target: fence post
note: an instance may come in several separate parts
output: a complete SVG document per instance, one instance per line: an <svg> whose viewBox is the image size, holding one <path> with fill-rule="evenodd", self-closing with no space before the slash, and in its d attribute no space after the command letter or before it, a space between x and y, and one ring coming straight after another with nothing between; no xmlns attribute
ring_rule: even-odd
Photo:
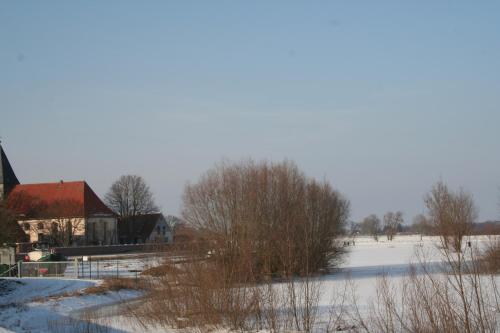
<svg viewBox="0 0 500 333"><path fill-rule="evenodd" d="M77 279L79 278L78 265L78 259L76 258L75 257L74 262L75 278Z"/></svg>
<svg viewBox="0 0 500 333"><path fill-rule="evenodd" d="M21 269L22 261L18 261L18 277L20 278L22 277L21 273Z"/></svg>
<svg viewBox="0 0 500 333"><path fill-rule="evenodd" d="M119 263L117 258L116 261L116 268L117 266L116 271L116 278L120 277L119 276L119 268L118 267Z"/></svg>

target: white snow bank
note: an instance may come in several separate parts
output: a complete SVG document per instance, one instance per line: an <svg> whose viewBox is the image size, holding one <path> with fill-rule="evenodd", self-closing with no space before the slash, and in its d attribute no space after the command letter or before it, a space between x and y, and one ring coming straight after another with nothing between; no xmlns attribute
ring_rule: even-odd
<svg viewBox="0 0 500 333"><path fill-rule="evenodd" d="M72 313L81 309L98 305L118 302L141 296L140 292L128 290L97 295L89 295L55 298L49 298L49 296L56 296L71 292L78 291L96 284L100 281L67 280L57 279L6 279L1 281L1 285L7 283L12 287L16 287L11 291L0 295L0 332L24 332L28 331L34 333L51 331L50 325L54 323L63 323L71 321L71 326L79 322L78 318L72 318Z"/></svg>

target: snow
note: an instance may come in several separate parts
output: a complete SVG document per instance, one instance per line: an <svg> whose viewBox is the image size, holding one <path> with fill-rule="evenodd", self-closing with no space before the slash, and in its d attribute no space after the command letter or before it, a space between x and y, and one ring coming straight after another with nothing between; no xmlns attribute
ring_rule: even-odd
<svg viewBox="0 0 500 333"><path fill-rule="evenodd" d="M0 333L9 332L41 332L54 331L53 323L66 323L75 326L86 312L92 312L94 317L99 317L96 332L164 332L164 329L148 327L146 331L135 318L123 314L124 306L134 306L135 299L142 295L136 291L109 292L103 295L89 295L53 298L50 297L81 290L100 282L93 280L59 279L14 279L5 279L0 281ZM342 266L337 272L320 278L323 293L319 304L321 313L326 313L335 294L342 292L348 283L354 283L362 310L367 308L367 306L376 295L376 285L378 277L383 273L387 273L390 281L399 284L410 267L410 263L418 260L414 253L424 254L427 262L438 264L440 256L438 248L439 239L435 237L405 236L398 236L391 242L381 237L378 242L369 237L356 237L354 246L345 247L348 253ZM146 265L134 259L127 259L119 264L130 269L153 265L150 259ZM488 242L488 237L472 237L468 240L475 246L482 247ZM2 293L1 285L8 283L12 290ZM116 266L110 266L110 270L116 269Z"/></svg>
<svg viewBox="0 0 500 333"><path fill-rule="evenodd" d="M50 323L63 323L71 321L72 325L79 320L73 318L72 314L79 310L98 305L118 302L141 296L139 292L129 290L96 295L88 295L68 297L53 297L73 292L79 291L99 283L99 281L68 279L35 279L25 278L23 279L2 279L0 285L7 288L14 287L11 291L0 293L0 333L9 332L47 332Z"/></svg>

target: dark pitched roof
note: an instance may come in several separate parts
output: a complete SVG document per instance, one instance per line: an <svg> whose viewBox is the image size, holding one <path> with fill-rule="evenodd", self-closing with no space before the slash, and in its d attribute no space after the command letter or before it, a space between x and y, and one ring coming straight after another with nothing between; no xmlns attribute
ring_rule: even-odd
<svg viewBox="0 0 500 333"><path fill-rule="evenodd" d="M61 181L54 183L28 184L22 184L15 186L8 198L10 206L17 214L30 215L37 214L36 209L33 211L34 205L45 208L43 213L51 215L56 214L60 216L45 216L48 217L87 217L95 215L115 215L100 199L85 181L65 182ZM36 218L42 216L32 216ZM50 208L57 208L55 210Z"/></svg>
<svg viewBox="0 0 500 333"><path fill-rule="evenodd" d="M7 185L8 187L12 187L18 184L19 184L19 180L17 178L1 144L0 145L0 184Z"/></svg>
<svg viewBox="0 0 500 333"><path fill-rule="evenodd" d="M120 218L118 222L118 226L119 238L128 242L132 242L136 239L140 239L144 241L149 238L155 227L157 223L164 216L160 213L149 214L139 215L134 217Z"/></svg>

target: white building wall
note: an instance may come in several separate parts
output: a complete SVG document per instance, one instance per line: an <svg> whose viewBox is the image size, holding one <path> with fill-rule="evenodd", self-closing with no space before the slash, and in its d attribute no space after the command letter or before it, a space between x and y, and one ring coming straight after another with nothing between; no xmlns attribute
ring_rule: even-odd
<svg viewBox="0 0 500 333"><path fill-rule="evenodd" d="M40 242L39 235L44 235L48 236L50 234L52 223L65 223L70 220L74 228L73 236L75 237L75 243L79 245L87 244L106 245L117 244L117 219L114 217L104 216L102 217L79 218L57 219L45 219L19 220L18 223L24 231L29 237L29 242Z"/></svg>
<svg viewBox="0 0 500 333"><path fill-rule="evenodd" d="M21 227L24 232L28 235L30 242L36 242L40 241L39 235L43 235L48 236L51 232L52 224L55 223L59 224L64 223L70 222L72 224L73 236L83 238L85 235L85 218L70 218L66 219L43 219L21 220L17 222Z"/></svg>
<svg viewBox="0 0 500 333"><path fill-rule="evenodd" d="M149 243L159 242L168 243L172 243L173 237L172 233L168 224L163 216L157 221L157 222L147 241Z"/></svg>
<svg viewBox="0 0 500 333"><path fill-rule="evenodd" d="M91 244L104 245L108 245L117 244L118 240L117 219L114 217L92 217L87 219L86 229L87 229L86 235L87 243Z"/></svg>

